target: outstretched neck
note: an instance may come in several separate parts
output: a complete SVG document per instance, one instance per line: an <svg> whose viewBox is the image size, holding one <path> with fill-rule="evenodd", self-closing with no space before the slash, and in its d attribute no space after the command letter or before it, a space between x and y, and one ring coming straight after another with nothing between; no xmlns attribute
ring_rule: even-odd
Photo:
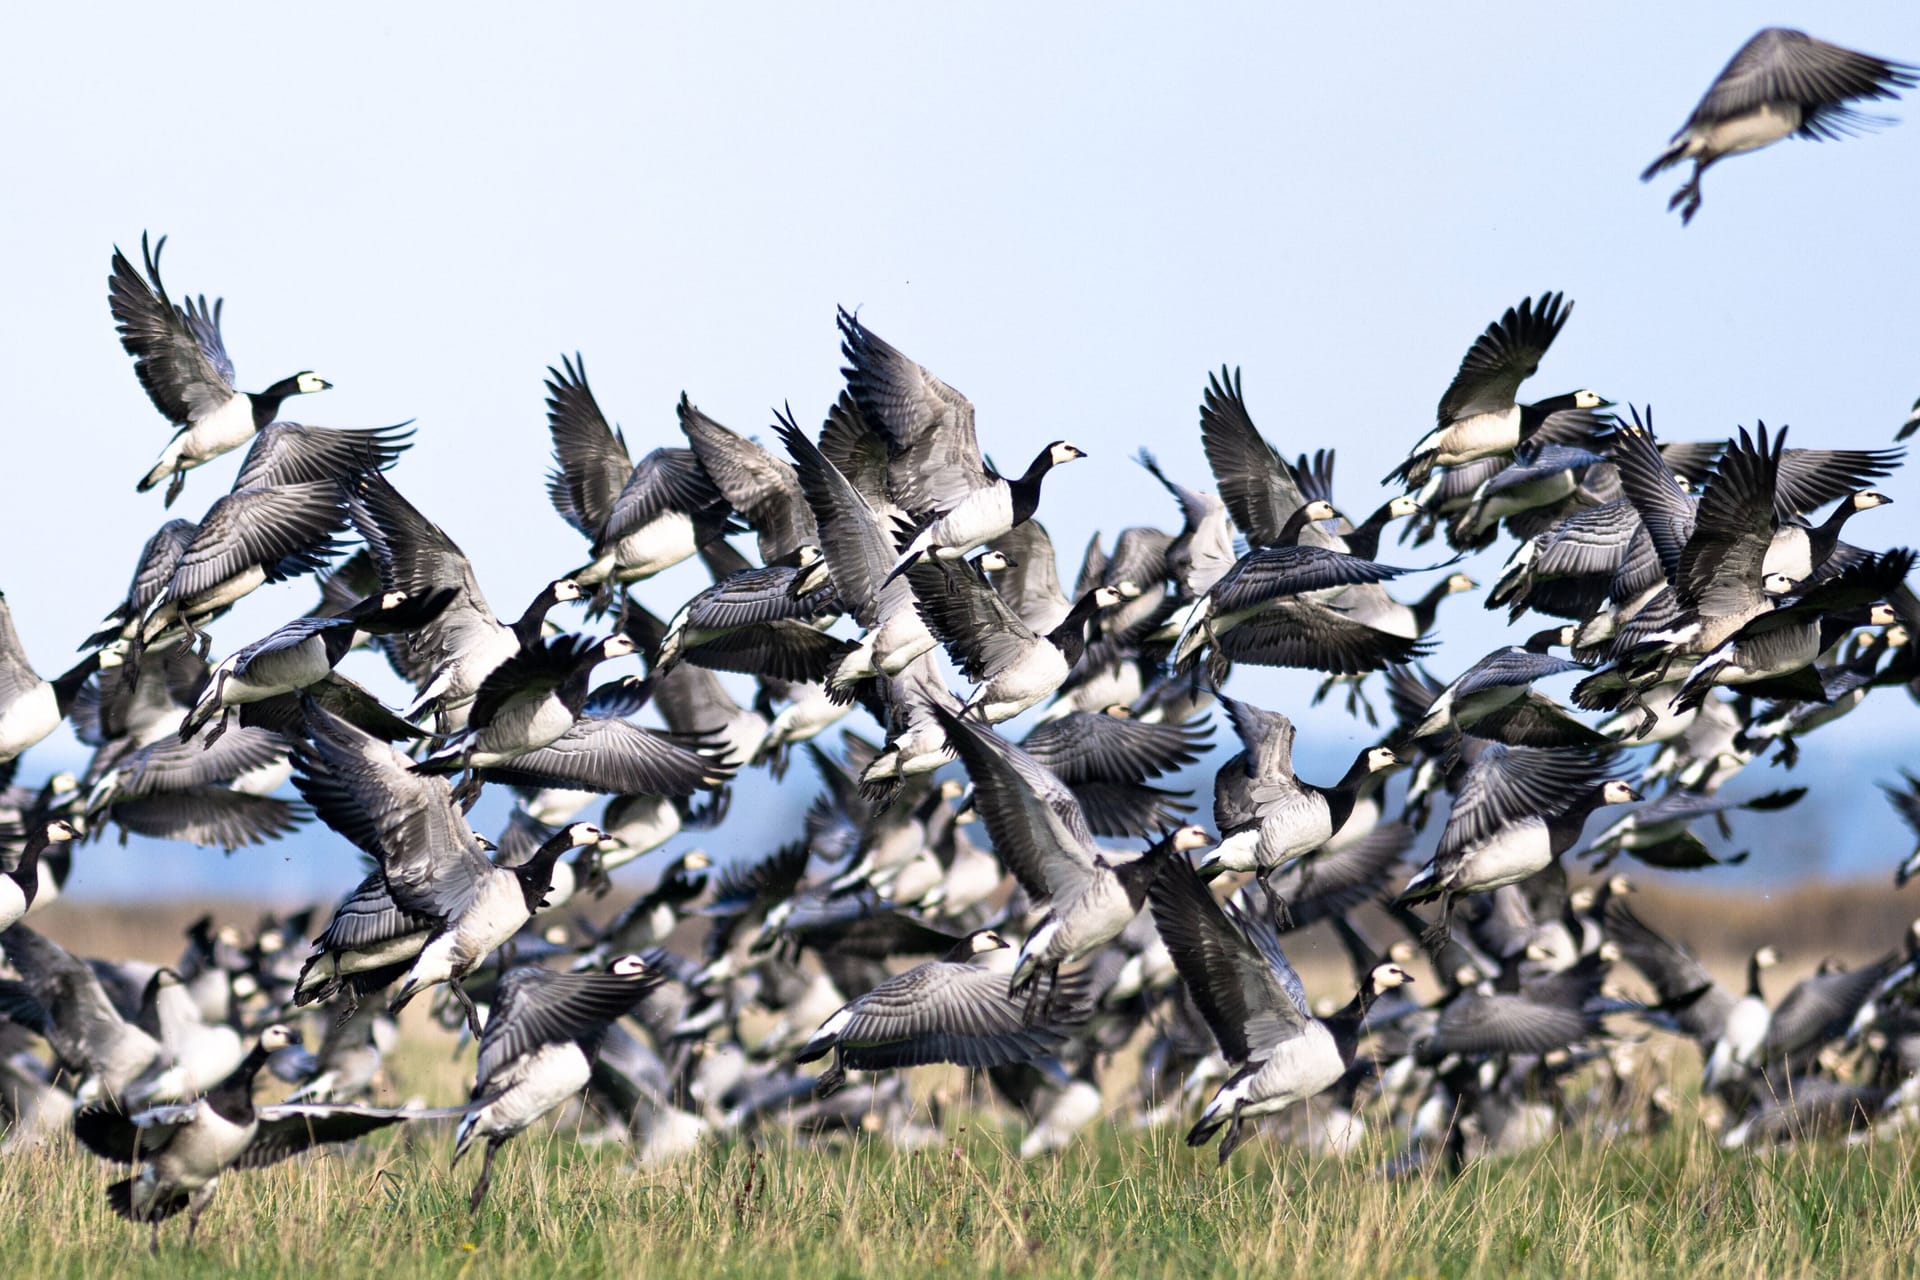
<svg viewBox="0 0 1920 1280"><path fill-rule="evenodd" d="M546 616L556 603L553 587L550 583L537 594L520 617L513 623L511 628L522 649L530 648L540 640Z"/></svg>

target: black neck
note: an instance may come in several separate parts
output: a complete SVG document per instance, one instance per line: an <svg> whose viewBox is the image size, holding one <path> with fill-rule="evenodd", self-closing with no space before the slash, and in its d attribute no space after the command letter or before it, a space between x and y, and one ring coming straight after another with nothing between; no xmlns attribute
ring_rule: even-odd
<svg viewBox="0 0 1920 1280"><path fill-rule="evenodd" d="M1761 976L1763 969L1757 954L1750 957L1748 964L1748 973L1747 994L1757 999L1764 999Z"/></svg>
<svg viewBox="0 0 1920 1280"><path fill-rule="evenodd" d="M1415 617L1419 633L1423 634L1432 627L1440 601L1450 594L1449 582L1444 579L1426 592L1413 607L1412 611Z"/></svg>
<svg viewBox="0 0 1920 1280"><path fill-rule="evenodd" d="M1047 638L1062 654L1070 669L1078 664L1085 651L1086 641L1086 625L1100 607L1094 592L1088 592L1079 599Z"/></svg>
<svg viewBox="0 0 1920 1280"><path fill-rule="evenodd" d="M249 1123L255 1118L252 1092L255 1079L271 1054L262 1044L256 1044L242 1061L205 1099L213 1110L230 1123L241 1125Z"/></svg>
<svg viewBox="0 0 1920 1280"><path fill-rule="evenodd" d="M38 869L42 853L50 846L46 828L42 827L29 838L13 870L4 874L15 881L22 893L26 906L31 907L37 895L39 880Z"/></svg>
<svg viewBox="0 0 1920 1280"><path fill-rule="evenodd" d="M1050 445L1036 456L1023 475L1008 482L1012 500L1012 523L1017 526L1028 520L1037 509L1043 479L1053 465L1052 450Z"/></svg>
<svg viewBox="0 0 1920 1280"><path fill-rule="evenodd" d="M521 616L511 627L522 649L529 649L540 640L546 615L557 602L551 582L537 594Z"/></svg>
<svg viewBox="0 0 1920 1280"><path fill-rule="evenodd" d="M1814 569L1819 569L1831 555L1839 541L1845 524L1855 512L1853 501L1850 497L1841 502L1825 521L1808 531L1810 560Z"/></svg>
<svg viewBox="0 0 1920 1280"><path fill-rule="evenodd" d="M1307 526L1311 521L1304 503L1300 508L1296 509L1281 528L1273 545L1295 545Z"/></svg>
<svg viewBox="0 0 1920 1280"><path fill-rule="evenodd" d="M1114 874L1127 894L1130 902L1137 909L1145 902L1148 888L1169 856L1174 856L1173 837L1171 833L1151 846L1136 860L1114 867Z"/></svg>
<svg viewBox="0 0 1920 1280"><path fill-rule="evenodd" d="M1379 993L1374 986L1370 973L1362 982L1354 997L1341 1009L1323 1020L1335 1043L1344 1064L1352 1066L1365 1020Z"/></svg>
<svg viewBox="0 0 1920 1280"><path fill-rule="evenodd" d="M1371 560L1376 554L1385 526L1395 518L1390 501L1373 511L1363 523L1345 536L1349 553Z"/></svg>
<svg viewBox="0 0 1920 1280"><path fill-rule="evenodd" d="M97 651L88 655L74 666L49 682L55 693L57 707L63 717L67 714L74 698L86 680L99 670L100 655Z"/></svg>
<svg viewBox="0 0 1920 1280"><path fill-rule="evenodd" d="M248 394L256 430L262 429L276 418L283 403L287 399L300 393L297 375L278 381L262 391Z"/></svg>
<svg viewBox="0 0 1920 1280"><path fill-rule="evenodd" d="M1337 831L1351 815L1360 790L1372 773L1369 763L1370 749L1359 754L1344 776L1331 787L1302 782L1304 786L1320 794L1327 805L1333 829Z"/></svg>
<svg viewBox="0 0 1920 1280"><path fill-rule="evenodd" d="M529 915L537 913L551 888L552 871L562 853L573 847L570 835L564 830L542 844L526 862L511 869L521 887Z"/></svg>

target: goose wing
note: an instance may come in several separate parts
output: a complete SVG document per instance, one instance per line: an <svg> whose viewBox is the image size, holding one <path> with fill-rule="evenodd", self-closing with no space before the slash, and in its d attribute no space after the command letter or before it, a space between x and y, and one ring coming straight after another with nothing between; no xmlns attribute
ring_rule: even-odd
<svg viewBox="0 0 1920 1280"><path fill-rule="evenodd" d="M1288 464L1254 426L1244 398L1240 372L1223 367L1218 374L1210 374L1200 412L1203 447L1223 501L1235 524L1254 547L1276 543L1285 524L1306 501ZM1300 533L1300 543L1323 546L1339 545L1338 540L1314 524Z"/></svg>
<svg viewBox="0 0 1920 1280"><path fill-rule="evenodd" d="M1875 963L1853 970L1809 976L1792 988L1773 1011L1761 1053L1764 1058L1782 1057L1815 1047L1844 1033L1861 1006L1873 995L1892 967L1885 963Z"/></svg>
<svg viewBox="0 0 1920 1280"><path fill-rule="evenodd" d="M508 765L480 770L482 778L515 786L574 788L621 795L685 796L721 785L731 776L731 769L707 752L624 719L585 717L548 745L514 758Z"/></svg>
<svg viewBox="0 0 1920 1280"><path fill-rule="evenodd" d="M818 545L819 531L793 467L758 444L726 428L692 405L683 393L677 408L680 426L702 468L724 499L758 534L761 560L769 564L790 558L803 545Z"/></svg>
<svg viewBox="0 0 1920 1280"><path fill-rule="evenodd" d="M220 333L221 301L209 310L204 296L179 307L168 295L158 272L158 258L166 242L164 235L150 251L145 232L141 241L147 276L145 280L116 246L109 275L109 303L124 350L134 358L136 375L157 409L172 423L187 425L210 415L234 396L234 372Z"/></svg>
<svg viewBox="0 0 1920 1280"><path fill-rule="evenodd" d="M450 1119L466 1115L466 1108L408 1109L380 1108L350 1104L301 1102L257 1106L255 1136L233 1164L241 1169L265 1167L318 1146L350 1141L394 1124L426 1119Z"/></svg>
<svg viewBox="0 0 1920 1280"><path fill-rule="evenodd" d="M1177 856L1167 859L1148 888L1154 922L1194 1002L1228 1060L1236 1065L1265 1056L1277 1045L1301 1033L1308 1021L1302 992L1296 1001L1297 976L1286 962L1276 939L1251 937L1267 927L1240 914L1231 920L1186 858Z"/></svg>
<svg viewBox="0 0 1920 1280"><path fill-rule="evenodd" d="M1039 641L1013 610L972 566L931 557L912 566L905 575L912 586L917 610L930 631L942 642L964 676L975 683L984 683L1020 663Z"/></svg>
<svg viewBox="0 0 1920 1280"><path fill-rule="evenodd" d="M159 1043L121 1018L92 969L63 948L19 922L0 932L0 948L21 977L27 992L45 1014L40 1030L60 1059L93 1076L114 1067L129 1068L121 1072L127 1080L161 1054Z"/></svg>
<svg viewBox="0 0 1920 1280"><path fill-rule="evenodd" d="M657 448L643 457L614 501L606 522L600 531L596 547L604 549L661 517L674 513L692 515L723 506L724 500L702 467L696 454L689 448Z"/></svg>
<svg viewBox="0 0 1920 1280"><path fill-rule="evenodd" d="M1396 635L1365 623L1337 609L1306 599L1282 597L1253 617L1217 639L1218 648L1229 660L1251 664L1316 670L1335 675L1357 675L1397 665L1405 665L1426 654L1429 646L1419 638Z"/></svg>
<svg viewBox="0 0 1920 1280"><path fill-rule="evenodd" d="M232 490L323 481L338 482L368 471L390 468L411 445L412 431L405 422L392 427L358 430L315 427L277 420L267 425L255 437L233 483Z"/></svg>
<svg viewBox="0 0 1920 1280"><path fill-rule="evenodd" d="M77 1110L73 1117L74 1137L95 1154L117 1163L134 1164L151 1158L165 1148L181 1128L191 1123L199 1107L198 1101L145 1109L131 1115L114 1105L90 1105Z"/></svg>
<svg viewBox="0 0 1920 1280"><path fill-rule="evenodd" d="M631 977L603 972L560 973L533 967L521 967L509 971L501 981L480 1043L475 1099L484 1097L492 1080L511 1065L544 1045L595 1039L598 1032L629 1009L663 980L663 975L649 969Z"/></svg>
<svg viewBox="0 0 1920 1280"><path fill-rule="evenodd" d="M1215 696L1227 713L1236 734L1246 748L1250 775L1262 779L1293 778L1292 753L1296 732L1293 722L1283 713L1262 708L1217 692Z"/></svg>
<svg viewBox="0 0 1920 1280"><path fill-rule="evenodd" d="M169 590L173 599L189 599L217 587L256 565L268 568L270 580L278 580L283 561L322 554L331 549L329 540L347 524L345 503L337 481L320 481L238 491L221 498L207 513L174 570ZM314 566L303 562L296 571L303 573Z"/></svg>
<svg viewBox="0 0 1920 1280"><path fill-rule="evenodd" d="M1808 138L1832 137L1832 129L1845 121L1826 122L1820 117L1834 113L1845 101L1895 98L1897 89L1915 86L1915 68L1835 46L1793 29L1766 28L1751 38L1723 69L1675 138L1688 129L1738 118L1769 104L1793 102L1810 113L1797 133Z"/></svg>
<svg viewBox="0 0 1920 1280"><path fill-rule="evenodd" d="M890 978L846 1006L823 1026L844 1018L832 1040L846 1066L864 1071L939 1063L984 1069L1031 1061L1056 1052L1067 1039L1067 1025L1085 1018L1088 991L1085 971L1063 976L1052 995L1052 1011L1046 1023L1028 1024L1026 1002L1009 997L1005 975L970 964L933 961Z"/></svg>
<svg viewBox="0 0 1920 1280"><path fill-rule="evenodd" d="M1078 802L1064 783L1023 751L975 721L936 705L932 710L974 784L976 807L991 837L996 854L1034 900L1077 897L1096 876L1094 839Z"/></svg>
<svg viewBox="0 0 1920 1280"><path fill-rule="evenodd" d="M506 633L485 599L469 561L457 544L399 493L381 473L363 475L349 499L349 511L354 524L372 552L385 590L405 590L413 599L425 599L450 588L457 592L444 611L399 643L427 673L437 670L450 660Z"/></svg>
<svg viewBox="0 0 1920 1280"><path fill-rule="evenodd" d="M1602 918L1606 936L1618 946L1623 957L1655 987L1663 1005L1670 1005L1678 1028L1701 1042L1717 1041L1738 998L1718 984L1702 963L1687 950L1646 925L1622 898L1615 896L1608 901Z"/></svg>
<svg viewBox="0 0 1920 1280"><path fill-rule="evenodd" d="M1492 744L1477 757L1461 782L1436 856L1445 856L1490 838L1513 821L1557 815L1606 779L1608 754L1590 749L1546 749Z"/></svg>
<svg viewBox="0 0 1920 1280"><path fill-rule="evenodd" d="M0 594L0 708L9 705L14 699L38 687L43 682L31 666L22 642L14 625L10 607Z"/></svg>
<svg viewBox="0 0 1920 1280"><path fill-rule="evenodd" d="M1449 1002L1439 1019L1428 1045L1429 1055L1464 1054L1540 1054L1567 1047L1595 1031L1596 1019L1576 1008L1540 1003L1518 995L1498 994L1488 996L1464 994Z"/></svg>
<svg viewBox="0 0 1920 1280"><path fill-rule="evenodd" d="M172 840L231 851L269 843L296 830L309 816L304 806L272 796L257 796L220 785L205 785L171 792L117 801L106 811L109 818L127 831L155 839Z"/></svg>
<svg viewBox="0 0 1920 1280"><path fill-rule="evenodd" d="M1550 292L1508 308L1500 319L1489 325L1464 356L1455 377L1438 404L1437 419L1443 424L1484 413L1503 413L1515 404L1519 385L1535 373L1540 362L1573 309L1560 293Z"/></svg>
<svg viewBox="0 0 1920 1280"><path fill-rule="evenodd" d="M1762 603L1762 568L1779 520L1775 513L1775 489L1785 431L1770 438L1763 423L1752 436L1743 428L1736 443L1728 450L1702 496L1695 527L1679 557L1674 584L1685 601L1709 616L1723 616L1751 609Z"/></svg>
<svg viewBox="0 0 1920 1280"><path fill-rule="evenodd" d="M843 309L838 314L847 386L867 423L887 440L890 455L889 490L906 511L921 516L950 510L990 479L976 436L973 407L966 397L876 335Z"/></svg>
<svg viewBox="0 0 1920 1280"><path fill-rule="evenodd" d="M1046 530L1037 520L1029 519L992 541L988 546L1012 559L1011 567L991 573L990 579L995 589L1029 629L1038 635L1051 631L1071 609L1072 603L1061 586L1055 549Z"/></svg>
<svg viewBox="0 0 1920 1280"><path fill-rule="evenodd" d="M871 628L878 618L877 602L896 557L891 533L862 490L789 418L783 418L776 428L795 463L796 480L816 520L820 544L836 592L862 625Z"/></svg>
<svg viewBox="0 0 1920 1280"><path fill-rule="evenodd" d="M1098 712L1080 712L1043 723L1032 730L1019 745L1037 762L1069 785L1088 780L1140 783L1197 763L1209 744L1210 730L1206 723L1186 724L1142 721Z"/></svg>
<svg viewBox="0 0 1920 1280"><path fill-rule="evenodd" d="M548 476L548 495L559 515L585 537L596 540L634 468L622 433L608 424L589 386L581 357L576 353L571 359L563 357L562 369L547 368L547 420L553 445L555 468Z"/></svg>
<svg viewBox="0 0 1920 1280"><path fill-rule="evenodd" d="M1873 481L1889 477L1904 457L1904 449L1871 450L1792 449L1783 451L1779 464L1775 492L1775 514L1783 523L1853 493Z"/></svg>
<svg viewBox="0 0 1920 1280"><path fill-rule="evenodd" d="M302 754L302 771L329 773L370 818L382 856L382 869L395 903L407 911L444 920L457 915L492 868L478 840L453 802L451 789L445 779L411 772L413 762L390 746L316 705L310 705L305 716L313 751Z"/></svg>

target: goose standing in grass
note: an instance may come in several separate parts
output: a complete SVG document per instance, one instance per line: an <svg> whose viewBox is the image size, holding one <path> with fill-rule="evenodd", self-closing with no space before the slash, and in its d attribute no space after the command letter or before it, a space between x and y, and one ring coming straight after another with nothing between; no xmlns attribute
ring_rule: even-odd
<svg viewBox="0 0 1920 1280"><path fill-rule="evenodd" d="M1249 1134L1247 1122L1312 1097L1335 1084L1353 1063L1369 1010L1380 996L1413 980L1398 964L1379 964L1366 975L1351 1003L1324 1019L1314 1017L1299 977L1288 962L1271 927L1231 906L1223 910L1185 856L1165 860L1149 885L1154 920L1187 989L1233 1071L1210 1100L1186 1138L1188 1146L1201 1146L1225 1127L1218 1153L1222 1164Z"/></svg>
<svg viewBox="0 0 1920 1280"><path fill-rule="evenodd" d="M199 1100L145 1110L132 1115L111 1107L85 1107L74 1116L74 1135L98 1156L139 1167L135 1176L108 1185L106 1200L115 1213L132 1222L152 1224L151 1251L157 1255L161 1222L185 1210L188 1214L188 1246L224 1172L230 1169L264 1167L320 1145L349 1141L389 1125L417 1119L450 1117L458 1111L395 1110L333 1104L292 1103L258 1106L253 1101L254 1082L271 1055L299 1043L297 1035L283 1024L268 1026L248 1054L218 1086Z"/></svg>
<svg viewBox="0 0 1920 1280"><path fill-rule="evenodd" d="M865 328L854 316L842 310L839 315L848 386L866 421L885 438L889 449L888 484L897 501L913 519L923 522L901 552L890 573L896 576L921 558L958 559L1029 519L1038 506L1042 482L1053 468L1087 456L1068 441L1056 440L1043 447L1022 475L1008 480L984 462L975 432L973 405L961 394Z"/></svg>
<svg viewBox="0 0 1920 1280"><path fill-rule="evenodd" d="M1748 40L1725 67L1662 154L1640 175L1643 183L1684 160L1693 162L1693 174L1670 198L1668 209L1680 208L1684 226L1701 207L1701 176L1718 159L1767 146L1791 136L1815 140L1834 140L1869 130L1884 121L1850 107L1853 102L1896 99L1899 91L1920 84L1920 68L1848 50L1791 29L1767 27Z"/></svg>
<svg viewBox="0 0 1920 1280"><path fill-rule="evenodd" d="M812 1062L832 1051L835 1062L816 1079L816 1094L827 1097L842 1086L846 1070L886 1070L939 1062L980 1069L1029 1062L1055 1053L1068 1038L1070 1026L1086 1017L1087 984L1081 974L1062 976L1045 1023L1030 1022L1024 1005L1009 995L1005 973L983 964L980 958L1010 947L995 931L986 928L965 936L943 959L927 962L890 978L828 1016L797 1053L798 1063Z"/></svg>
<svg viewBox="0 0 1920 1280"><path fill-rule="evenodd" d="M1375 746L1362 750L1341 780L1325 787L1303 781L1291 769L1295 729L1290 718L1217 693L1244 748L1222 765L1215 778L1214 817L1222 839L1200 863L1201 872L1275 870L1326 845L1352 814L1361 788L1371 776L1399 763L1391 748Z"/></svg>
<svg viewBox="0 0 1920 1280"><path fill-rule="evenodd" d="M468 1110L457 1131L453 1162L456 1166L474 1141L485 1139L482 1169L469 1201L476 1213L489 1188L495 1155L506 1141L587 1087L598 1048L610 1025L662 981L663 976L636 953L617 957L605 972L560 973L532 967L513 968L501 980L485 1030L479 1037L479 1064Z"/></svg>
<svg viewBox="0 0 1920 1280"><path fill-rule="evenodd" d="M222 298L209 307L204 295L178 306L169 297L159 275L158 260L167 240L164 235L150 250L143 231L142 248L146 272L145 281L116 246L109 278L109 303L124 349L134 358L136 375L157 409L177 428L160 458L136 486L143 493L171 477L164 504L170 506L184 486L185 473L245 443L272 420L287 397L324 391L332 385L310 371L301 371L252 394L234 388L234 370L221 333Z"/></svg>

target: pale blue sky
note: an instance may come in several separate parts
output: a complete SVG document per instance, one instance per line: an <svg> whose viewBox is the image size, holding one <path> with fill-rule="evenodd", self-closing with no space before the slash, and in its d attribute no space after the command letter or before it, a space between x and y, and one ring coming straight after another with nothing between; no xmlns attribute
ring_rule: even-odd
<svg viewBox="0 0 1920 1280"><path fill-rule="evenodd" d="M576 348L636 451L678 438L671 407L681 390L735 429L764 433L775 403L815 421L840 382L833 307L842 304L974 398L985 448L1007 459L1066 435L1093 455L1051 482L1043 518L1070 556L1094 529L1175 518L1156 485L1126 459L1143 443L1189 483L1205 478L1194 413L1208 368L1239 363L1257 421L1284 451L1341 446L1341 501L1363 512L1381 499L1371 483L1431 424L1433 404L1479 328L1524 295L1557 287L1579 304L1532 390L1544 395L1584 385L1655 408L1663 435L1702 438L1757 419L1794 424L1796 443L1883 446L1920 388L1914 326L1920 123L1903 101L1899 127L1846 144L1791 143L1716 168L1692 228L1663 211L1674 181L1634 181L1733 51L1757 27L1778 22L1881 55L1920 61L1920 15L1910 5L1410 7L908 5L345 6L23 7L0 19L15 59L1 85L10 180L0 187L12 295L0 323L11 376L0 390L11 452L0 577L35 663L51 673L120 594L139 543L164 517L157 497L131 489L168 437L113 336L103 287L111 245L166 231L169 287L227 295L227 341L245 388L309 367L337 383L289 415L342 427L418 419L419 440L393 478L466 548L501 613L583 558L581 541L544 502L543 367ZM1871 822L1843 851L1854 869L1889 866L1900 836L1870 783L1916 746L1912 705L1888 697L1809 746L1804 766ZM1306 714L1307 679L1246 677L1246 692L1302 716L1302 757L1335 771L1364 733L1338 713ZM250 859L282 891L322 891L350 876L313 836ZM215 631L223 653L308 607L302 586L260 592ZM1448 674L1497 641L1492 618L1470 604L1442 613ZM1901 504L1855 529L1868 546L1912 539L1920 487L1907 472L1884 486ZM229 460L195 473L175 513L196 518L232 476ZM641 593L665 613L699 581L682 572ZM713 845L750 851L764 837L737 818ZM84 877L107 889L125 864L90 853ZM58 740L29 760L28 776L75 758ZM242 871L184 849L167 866ZM1754 875L1796 859L1756 853Z"/></svg>

